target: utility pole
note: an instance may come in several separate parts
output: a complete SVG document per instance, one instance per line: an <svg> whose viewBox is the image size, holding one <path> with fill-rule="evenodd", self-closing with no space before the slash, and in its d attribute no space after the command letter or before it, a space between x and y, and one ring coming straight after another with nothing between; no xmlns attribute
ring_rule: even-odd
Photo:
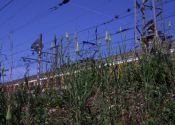
<svg viewBox="0 0 175 125"><path fill-rule="evenodd" d="M6 71L7 73L8 69L5 69L4 64L3 66L2 62L0 62L0 85L2 83L3 85L4 81L4 76L6 76L5 73Z"/></svg>
<svg viewBox="0 0 175 125"><path fill-rule="evenodd" d="M40 42L41 44L38 49L38 62L37 75L37 81L39 85L41 84L40 81L41 67L41 60L42 46L42 34L40 34Z"/></svg>
<svg viewBox="0 0 175 125"><path fill-rule="evenodd" d="M63 59L64 61L63 52L63 42L62 44L63 40L63 37L61 35L60 42L60 68L63 64Z"/></svg>
<svg viewBox="0 0 175 125"><path fill-rule="evenodd" d="M55 52L52 53L55 53L54 66L54 71L57 69L58 65L58 50L57 39L55 35L54 40L54 44Z"/></svg>
<svg viewBox="0 0 175 125"><path fill-rule="evenodd" d="M0 61L0 83L1 85L2 81L1 79L3 75L2 65Z"/></svg>
<svg viewBox="0 0 175 125"><path fill-rule="evenodd" d="M11 58L10 71L10 81L12 81L13 77L12 79L13 71L13 44L12 37L12 33L10 31L9 38L10 42L10 46Z"/></svg>
<svg viewBox="0 0 175 125"><path fill-rule="evenodd" d="M50 54L53 61L52 63L53 63L51 67L53 72L54 71L57 69L58 65L58 48L56 34L53 41L51 44L50 50L53 52L49 53L46 54Z"/></svg>
<svg viewBox="0 0 175 125"><path fill-rule="evenodd" d="M42 54L43 45L42 42L42 34L40 34L40 38L35 41L32 45L31 48L35 51L37 52L37 57L38 55L37 59L38 57L37 62L37 84L40 85L41 84L40 81L41 67L41 60L42 56L41 58Z"/></svg>
<svg viewBox="0 0 175 125"><path fill-rule="evenodd" d="M25 67L26 65L25 70L26 70L24 75L27 77L29 77L30 66L31 60L27 60L24 58L22 58L24 63L25 63Z"/></svg>
<svg viewBox="0 0 175 125"><path fill-rule="evenodd" d="M48 64L47 61L45 66L47 66L45 68L47 73L48 71ZM48 60L48 53L46 53L45 56L46 56L46 60Z"/></svg>
<svg viewBox="0 0 175 125"><path fill-rule="evenodd" d="M7 56L6 55L1 53L1 47L0 50L0 85L2 83L3 85L4 81L5 72L9 71L7 69L6 70L3 63L3 59L6 60L7 60ZM3 55L4 58L2 58Z"/></svg>
<svg viewBox="0 0 175 125"><path fill-rule="evenodd" d="M136 3L137 0L134 0L134 47L136 52L136 50L138 45L137 34L137 3L136 5L137 1Z"/></svg>

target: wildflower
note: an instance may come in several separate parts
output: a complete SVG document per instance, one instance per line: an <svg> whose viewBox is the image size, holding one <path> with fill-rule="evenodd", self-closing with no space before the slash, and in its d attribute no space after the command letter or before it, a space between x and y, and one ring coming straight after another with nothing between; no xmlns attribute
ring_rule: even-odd
<svg viewBox="0 0 175 125"><path fill-rule="evenodd" d="M74 36L75 43L76 49L76 51L75 49L77 56L79 53L79 45L77 39L77 35L75 31Z"/></svg>
<svg viewBox="0 0 175 125"><path fill-rule="evenodd" d="M121 33L123 29L121 28L123 27L120 27L120 31Z"/></svg>
<svg viewBox="0 0 175 125"><path fill-rule="evenodd" d="M112 41L111 36L110 34L109 37L109 41Z"/></svg>
<svg viewBox="0 0 175 125"><path fill-rule="evenodd" d="M69 38L69 35L67 31L66 33L66 40L70 39Z"/></svg>
<svg viewBox="0 0 175 125"><path fill-rule="evenodd" d="M76 53L78 56L79 52L79 45L77 41L76 43Z"/></svg>
<svg viewBox="0 0 175 125"><path fill-rule="evenodd" d="M106 34L105 39L107 43L109 40L109 35L108 31L106 31Z"/></svg>

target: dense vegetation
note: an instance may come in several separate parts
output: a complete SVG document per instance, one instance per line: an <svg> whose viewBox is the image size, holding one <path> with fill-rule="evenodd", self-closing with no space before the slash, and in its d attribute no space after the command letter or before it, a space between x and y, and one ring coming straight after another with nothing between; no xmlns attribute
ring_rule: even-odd
<svg viewBox="0 0 175 125"><path fill-rule="evenodd" d="M111 65L108 62L114 61L113 57L106 59L105 63L109 64L104 66L104 62L100 64L90 60L86 65L81 65L77 62L74 66L65 66L64 68L57 71L58 73L62 72L63 73L69 72L70 74L65 76L61 81L62 81L60 86L66 86L66 89L57 86L54 80L49 83L49 87L44 89L40 86L35 87L32 92L26 89L20 90L14 93L10 93L4 92L1 87L0 96L0 125L74 125L138 125L168 125L174 125L175 121L175 64L173 60L174 56L167 53L161 49L156 49L155 53L143 53L139 56L139 60L134 62L129 63L125 62L119 65ZM126 57L119 57L124 59Z"/></svg>

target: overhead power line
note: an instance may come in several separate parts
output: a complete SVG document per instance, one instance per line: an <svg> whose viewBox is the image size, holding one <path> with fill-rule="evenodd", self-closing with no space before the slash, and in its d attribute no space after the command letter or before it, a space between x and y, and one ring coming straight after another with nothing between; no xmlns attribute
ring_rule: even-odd
<svg viewBox="0 0 175 125"><path fill-rule="evenodd" d="M30 0L28 1L23 5L19 8L18 7L17 11L7 18L5 18L7 19L3 21L0 25L1 26L3 26L13 19L15 18L15 16L24 11L28 6L32 4L33 1Z"/></svg>
<svg viewBox="0 0 175 125"><path fill-rule="evenodd" d="M26 50L22 50L14 52L13 55L19 54L30 50L31 49L24 49ZM104 25L104 23L101 23L101 24L87 28L86 29L95 28L97 26ZM175 14L171 14L173 15L166 16L165 19L167 19L171 17L175 17ZM117 32L111 33L112 36L120 33L118 30ZM126 30L126 31L131 30L135 27L131 27ZM79 33L85 31L85 29L79 31L76 33ZM102 36L97 39L102 39L105 37L103 36ZM95 39L91 40L89 41L95 41ZM72 35L73 35L73 33L69 34ZM3 52L5 52L4 50ZM11 56L10 54L9 56ZM160 20L159 19L159 21L160 21ZM106 22L107 22L107 21L106 20Z"/></svg>
<svg viewBox="0 0 175 125"><path fill-rule="evenodd" d="M121 16L117 15L119 16L115 16L109 20L105 21L102 23L88 27L84 29L77 31L77 33L79 33L87 31L91 29L95 29L94 28L103 26L111 23L115 21L124 19L125 18L134 15L132 14L128 14ZM13 30L14 33L21 29L22 29L29 26L31 23L35 23L31 21L31 20L29 21L23 25L20 26ZM41 16L37 16L37 17L41 17L45 15L44 12L42 16L40 15ZM70 36L74 34L75 33L71 33L69 34ZM22 45L25 45L25 42L24 44L20 44L18 47ZM36 17L32 19L35 20L36 20L36 18ZM72 22L72 19L69 21Z"/></svg>
<svg viewBox="0 0 175 125"><path fill-rule="evenodd" d="M77 33L83 32L88 30L91 29L104 25L108 24L114 21L115 21L116 18L114 17L113 19L103 22L103 23L92 26L79 31ZM122 19L129 16L132 16L132 14L128 14L120 17L118 17L118 19ZM171 15L168 16L164 18L167 18L165 19L172 17L174 17L175 15L175 14ZM16 51L18 52L12 53L15 55L21 53L21 51ZM169 3L171 1L175 1L175 0L169 0ZM23 53L25 50L22 50ZM72 32L71 34L73 34Z"/></svg>
<svg viewBox="0 0 175 125"><path fill-rule="evenodd" d="M119 17L121 16L116 16L109 20L101 24L92 26L79 31L77 33L83 32L94 28L99 27L103 25L105 25L109 23L114 22L117 18L119 20L133 15L133 13L129 14ZM32 24L33 23L35 23L33 21L37 19L35 18L40 18L44 16L42 15L39 16L34 18L23 25L20 26L14 29L13 32L15 32L28 26ZM164 2L166 3L164 4L167 4L171 2L174 2L175 0L168 0ZM5 34L2 38L1 36L1 39L5 38L6 35ZM72 35L73 35L73 33L69 34Z"/></svg>
<svg viewBox="0 0 175 125"><path fill-rule="evenodd" d="M99 15L104 16L108 18L111 18L112 16L107 15L99 11L92 9L89 8L81 5L71 3L72 6L77 7L81 9L83 9L96 14Z"/></svg>
<svg viewBox="0 0 175 125"><path fill-rule="evenodd" d="M4 10L4 9L10 5L14 0L11 0L9 1L4 5L0 8L0 11Z"/></svg>
<svg viewBox="0 0 175 125"><path fill-rule="evenodd" d="M166 4L168 4L174 2L175 2L175 0L167 0L163 3Z"/></svg>

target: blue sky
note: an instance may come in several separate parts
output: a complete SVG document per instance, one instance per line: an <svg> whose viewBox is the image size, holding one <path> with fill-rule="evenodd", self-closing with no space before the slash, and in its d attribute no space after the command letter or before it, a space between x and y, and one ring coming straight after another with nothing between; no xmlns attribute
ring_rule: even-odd
<svg viewBox="0 0 175 125"><path fill-rule="evenodd" d="M65 32L72 33L77 32L88 27L97 25L109 20L115 16L122 16L133 13L133 0L71 0L71 2L61 7L57 10L53 12L48 10L62 0L14 0L10 5L0 12L0 39L1 53L8 55L6 60L2 55L1 59L8 70L11 62L10 40L13 42L13 79L24 77L25 69L24 63L21 59L21 57L26 56L33 58L36 58L36 54L32 55L30 48L31 44L38 38L40 33L43 33L44 52L49 48L54 36L60 37L61 35L65 36ZM126 28L134 26L134 16L129 16L127 17L102 26L98 30L99 36L104 36L107 29L111 34L117 31L121 28L119 27ZM77 34L79 41L95 39L95 33L94 35L95 28ZM174 14L175 12L174 5L175 7L175 1L170 4L165 4L165 11L164 15L167 16ZM113 47L117 47L117 42L121 41L121 35L113 36ZM126 39L133 38L133 29L125 34L122 34L123 39L126 34ZM36 73L36 64L31 64L29 74L31 75ZM168 20L171 20L173 31L175 28L175 18L166 18L166 25L168 24ZM2 7L8 0L0 0L0 7ZM127 41L128 46L132 46L134 41L130 40L131 41ZM8 80L9 78L9 72L6 72L7 77L6 75L5 79ZM127 8L131 8L131 12L127 12ZM70 52L74 53L74 48L72 48Z"/></svg>

